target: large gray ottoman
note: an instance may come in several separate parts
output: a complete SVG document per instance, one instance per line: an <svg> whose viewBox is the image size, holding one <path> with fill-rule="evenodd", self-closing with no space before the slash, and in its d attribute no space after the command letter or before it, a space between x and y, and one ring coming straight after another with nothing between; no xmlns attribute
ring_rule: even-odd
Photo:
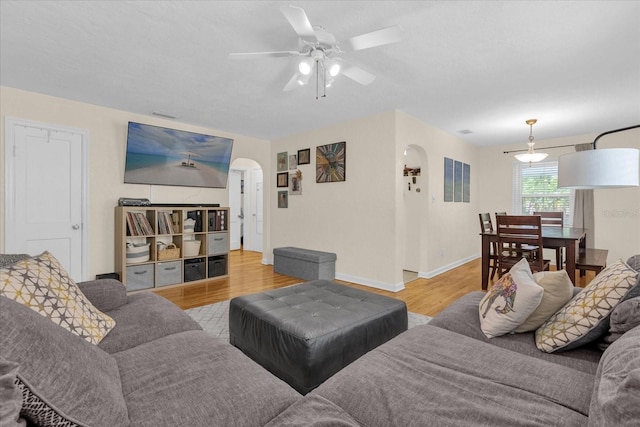
<svg viewBox="0 0 640 427"><path fill-rule="evenodd" d="M347 365L374 348L407 330L408 324L406 304L402 301L349 287L326 280L318 280L262 293L238 297L230 300L229 317L230 342L246 354L301 393L306 394Z"/></svg>

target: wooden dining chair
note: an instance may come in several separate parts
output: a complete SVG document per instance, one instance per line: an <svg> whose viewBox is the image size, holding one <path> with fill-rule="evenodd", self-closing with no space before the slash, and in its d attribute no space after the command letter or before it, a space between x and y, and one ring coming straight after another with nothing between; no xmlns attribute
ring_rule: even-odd
<svg viewBox="0 0 640 427"><path fill-rule="evenodd" d="M537 253L537 248L535 247L530 247L527 245L519 245L518 248L518 252L514 253L515 256L518 253L520 253L527 257L535 257ZM497 225L497 217L500 215L507 215L507 214L506 210L505 212L495 212L496 222ZM513 247L513 245L509 245L508 247L504 247L501 249L506 250L511 250Z"/></svg>
<svg viewBox="0 0 640 427"><path fill-rule="evenodd" d="M491 274L490 278L493 279L498 268L498 243L494 241L491 244L489 258L489 267L491 270ZM481 233L492 232L494 231L493 224L489 213L480 213L479 217L481 228Z"/></svg>
<svg viewBox="0 0 640 427"><path fill-rule="evenodd" d="M541 222L543 226L563 227L564 212L552 212L534 211L533 215L537 215L541 216ZM563 252L563 248L558 246L551 246L547 245L546 248L550 249L554 249L556 252L556 270L561 270L563 267L564 260Z"/></svg>
<svg viewBox="0 0 640 427"><path fill-rule="evenodd" d="M496 218L496 229L499 248L509 247L509 251L499 250L498 257L498 270L500 277L522 259L525 258L529 264L532 272L536 272L548 270L550 264L549 260L544 260L543 255L542 225L540 216L524 215L498 215ZM530 256L533 252L535 256Z"/></svg>

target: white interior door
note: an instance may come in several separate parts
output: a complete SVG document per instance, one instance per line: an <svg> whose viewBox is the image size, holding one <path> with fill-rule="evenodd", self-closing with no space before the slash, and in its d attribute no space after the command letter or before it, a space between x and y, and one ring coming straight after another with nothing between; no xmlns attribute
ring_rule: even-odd
<svg viewBox="0 0 640 427"><path fill-rule="evenodd" d="M241 189L242 171L238 170L229 170L229 186L230 230L230 250L237 250L241 248L242 226L242 198Z"/></svg>
<svg viewBox="0 0 640 427"><path fill-rule="evenodd" d="M6 197L5 216L5 253L26 253L35 255L47 250L56 257L74 280L83 280L86 262L83 251L85 210L84 205L84 147L87 137L83 131L67 129L15 120L7 118L5 141L5 193Z"/></svg>

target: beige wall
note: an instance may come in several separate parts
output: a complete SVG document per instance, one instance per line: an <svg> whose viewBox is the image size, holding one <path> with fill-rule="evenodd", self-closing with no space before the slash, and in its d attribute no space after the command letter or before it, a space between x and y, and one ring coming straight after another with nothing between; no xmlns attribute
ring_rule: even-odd
<svg viewBox="0 0 640 427"><path fill-rule="evenodd" d="M477 175L475 158L477 149L444 132L425 124L403 112L393 111L277 140L272 142L272 175L267 181L276 193L275 162L277 152L295 153L298 149L311 148L313 158L316 146L341 141L347 141L346 182L316 184L314 164L298 166L303 174L303 196L289 196L289 209L278 209L275 195L270 202L272 221L272 247L297 246L337 253L336 271L339 278L362 284L393 290L401 289L405 238L404 225L406 204L403 193L405 181L402 175L404 164L403 150L408 144L423 148L427 157L425 172L420 178L422 191L416 197L423 200L417 203L421 210L415 245L420 252L419 272L421 276L432 276L472 258L479 248L477 224ZM443 203L443 160L445 156L470 164L472 169L472 203Z"/></svg>
<svg viewBox="0 0 640 427"><path fill-rule="evenodd" d="M302 195L289 197L289 209L278 209L275 195L269 202L272 226L271 247L296 246L337 253L336 270L340 278L370 285L386 288L396 286L401 280L401 270L394 258L397 230L394 222L395 208L396 176L392 161L396 156L394 128L395 112L388 112L365 118L272 141L272 171L276 170L276 154L280 152L296 153L300 149L311 148L311 164L298 166L302 173ZM346 178L345 182L325 183L315 183L315 150L317 146L346 140ZM272 187L272 195L276 193L276 172L265 176L265 185Z"/></svg>
<svg viewBox="0 0 640 427"><path fill-rule="evenodd" d="M426 154L427 162L426 167L420 179L423 183L419 195L422 199L420 216L422 220L419 231L420 239L420 268L419 275L423 277L431 277L474 258L480 247L477 217L479 200L478 191L481 164L477 161L479 149L445 132L426 124L407 114L398 111L397 118L397 155L396 170L401 171L404 166L403 151L407 145L421 147ZM469 164L471 168L471 188L470 203L452 202L444 202L444 157L446 157ZM404 192L405 179L400 179L398 190L399 195ZM399 203L400 209L404 208L405 204ZM397 217L405 217L401 212ZM397 177L402 178L398 172Z"/></svg>
<svg viewBox="0 0 640 427"><path fill-rule="evenodd" d="M93 278L96 274L110 272L114 270L114 207L120 197L147 198L156 203L219 203L223 206L228 205L228 193L226 189L214 189L123 184L127 128L128 121L133 121L226 137L234 139L232 160L240 157L252 159L258 162L268 177L270 169L270 143L266 141L216 130L179 123L175 121L156 118L38 94L0 86L0 100L1 134L0 153L4 156L5 117L8 117L87 130L89 135L88 150L88 213L89 241L87 278ZM4 250L4 183L0 200L0 219L2 235L0 242L0 250ZM265 227L265 242L268 242L268 218ZM269 188L265 188L265 198L269 197ZM0 164L4 166L4 157L1 157Z"/></svg>

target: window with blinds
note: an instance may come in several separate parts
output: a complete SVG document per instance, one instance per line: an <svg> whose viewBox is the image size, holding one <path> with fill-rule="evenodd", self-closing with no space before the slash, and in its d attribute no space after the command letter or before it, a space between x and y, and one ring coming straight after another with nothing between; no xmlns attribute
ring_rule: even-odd
<svg viewBox="0 0 640 427"><path fill-rule="evenodd" d="M570 189L557 187L558 175L558 161L547 161L534 163L514 163L513 178L513 214L531 215L535 211L564 211L564 226L571 226L573 218L572 212L574 192Z"/></svg>

